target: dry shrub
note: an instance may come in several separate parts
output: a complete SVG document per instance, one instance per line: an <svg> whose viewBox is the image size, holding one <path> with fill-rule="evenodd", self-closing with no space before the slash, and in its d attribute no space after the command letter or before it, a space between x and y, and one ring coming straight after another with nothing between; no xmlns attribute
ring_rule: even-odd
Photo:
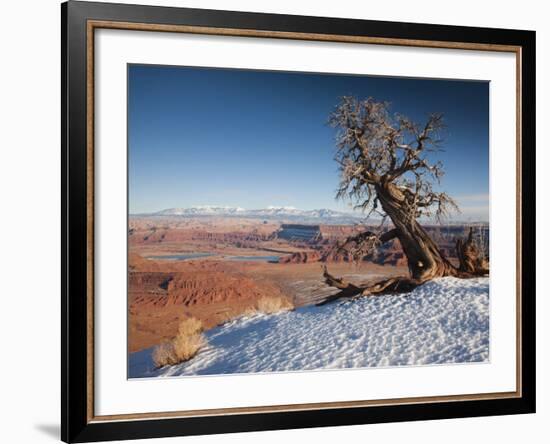
<svg viewBox="0 0 550 444"><path fill-rule="evenodd" d="M153 353L153 360L157 368L170 365L174 365L178 363L176 357L174 350L173 344L170 342L165 342L155 347Z"/></svg>
<svg viewBox="0 0 550 444"><path fill-rule="evenodd" d="M200 320L193 317L189 317L191 318L184 319L180 324L178 328L178 336L188 336L193 335L197 333L201 333L203 330L203 326Z"/></svg>
<svg viewBox="0 0 550 444"><path fill-rule="evenodd" d="M248 307L239 315L245 317L249 317L254 315L258 313L258 309L256 307L252 306L250 307Z"/></svg>
<svg viewBox="0 0 550 444"><path fill-rule="evenodd" d="M288 311L294 308L292 304L288 299L281 297L263 297L258 300L256 305L257 311L262 313L269 314L275 313L283 311Z"/></svg>
<svg viewBox="0 0 550 444"><path fill-rule="evenodd" d="M176 356L179 362L183 362L188 360L195 356L202 347L206 345L206 340L204 336L199 333L187 337L179 336L174 340L173 345Z"/></svg>
<svg viewBox="0 0 550 444"><path fill-rule="evenodd" d="M169 365L174 365L188 360L195 356L200 349L206 345L207 341L202 333L203 329L202 322L194 318L187 318L180 323L177 336L173 340L164 343L156 347L153 352L153 360L157 368Z"/></svg>

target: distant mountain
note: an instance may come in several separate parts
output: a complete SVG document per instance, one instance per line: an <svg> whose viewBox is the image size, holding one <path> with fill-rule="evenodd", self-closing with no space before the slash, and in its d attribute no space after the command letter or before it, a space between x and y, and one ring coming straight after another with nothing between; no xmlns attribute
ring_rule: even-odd
<svg viewBox="0 0 550 444"><path fill-rule="evenodd" d="M149 215L170 216L233 216L243 214L248 210L238 207L229 207L207 206L196 206L198 207L180 208L173 208L162 210L158 212Z"/></svg>
<svg viewBox="0 0 550 444"><path fill-rule="evenodd" d="M149 214L147 216L169 216L192 217L232 217L255 218L270 220L301 222L316 222L321 223L325 221L344 223L358 223L364 216L358 213L351 213L336 211L328 209L303 210L292 207L277 207L271 206L261 209L253 209L249 210L238 207L200 206L187 208L172 208Z"/></svg>

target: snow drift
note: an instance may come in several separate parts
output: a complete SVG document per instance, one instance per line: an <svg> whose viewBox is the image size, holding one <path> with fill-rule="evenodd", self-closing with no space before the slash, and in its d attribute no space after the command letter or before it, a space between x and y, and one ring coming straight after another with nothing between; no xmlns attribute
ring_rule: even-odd
<svg viewBox="0 0 550 444"><path fill-rule="evenodd" d="M155 369L151 358L152 348L131 354L129 358L129 377L160 377L261 372L272 372L390 366L483 362L489 360L489 278L479 278L466 280L449 277L433 280L404 295L389 295L363 298L321 306L310 306L275 315L256 315L237 319L207 332L208 346L190 361L173 366Z"/></svg>

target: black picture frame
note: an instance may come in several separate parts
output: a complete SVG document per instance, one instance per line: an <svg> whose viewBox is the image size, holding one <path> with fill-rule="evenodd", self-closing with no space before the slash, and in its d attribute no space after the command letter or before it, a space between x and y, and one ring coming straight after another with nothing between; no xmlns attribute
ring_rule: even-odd
<svg viewBox="0 0 550 444"><path fill-rule="evenodd" d="M535 31L526 31L298 16L70 1L61 5L62 102L62 215L62 312L61 439L66 442L83 442L300 428L497 415L505 415L535 412L535 102ZM108 421L96 421L90 415L89 376L93 369L88 358L90 336L94 331L87 296L89 289L89 194L87 146L89 142L87 96L87 33L89 20L238 29L339 36L365 36L384 39L405 39L413 41L456 42L490 45L510 45L520 48L521 104L521 286L521 355L521 395L511 398L432 402L285 411L262 412Z"/></svg>

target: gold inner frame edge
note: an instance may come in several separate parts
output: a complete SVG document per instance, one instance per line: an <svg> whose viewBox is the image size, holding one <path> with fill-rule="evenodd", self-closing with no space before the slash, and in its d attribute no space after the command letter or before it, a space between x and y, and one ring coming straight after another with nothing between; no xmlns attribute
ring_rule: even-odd
<svg viewBox="0 0 550 444"><path fill-rule="evenodd" d="M521 259L522 253L521 230L522 219L521 208L522 197L521 188L522 167L521 163L522 141L521 116L522 80L521 76L522 58L522 46L478 43L389 38L259 30L125 22L121 21L87 20L87 83L87 150L87 325L87 419L89 423L168 418L180 418L204 416L217 416L299 411L304 410L322 410L340 408L352 408L411 404L518 398L522 396L521 303L522 299L521 284ZM226 408L164 412L151 412L95 416L94 411L94 220L94 43L95 30L100 28L139 31L167 32L244 37L369 44L395 46L470 50L496 52L510 52L516 55L516 266L516 391L442 396L429 396L373 400L351 401Z"/></svg>

